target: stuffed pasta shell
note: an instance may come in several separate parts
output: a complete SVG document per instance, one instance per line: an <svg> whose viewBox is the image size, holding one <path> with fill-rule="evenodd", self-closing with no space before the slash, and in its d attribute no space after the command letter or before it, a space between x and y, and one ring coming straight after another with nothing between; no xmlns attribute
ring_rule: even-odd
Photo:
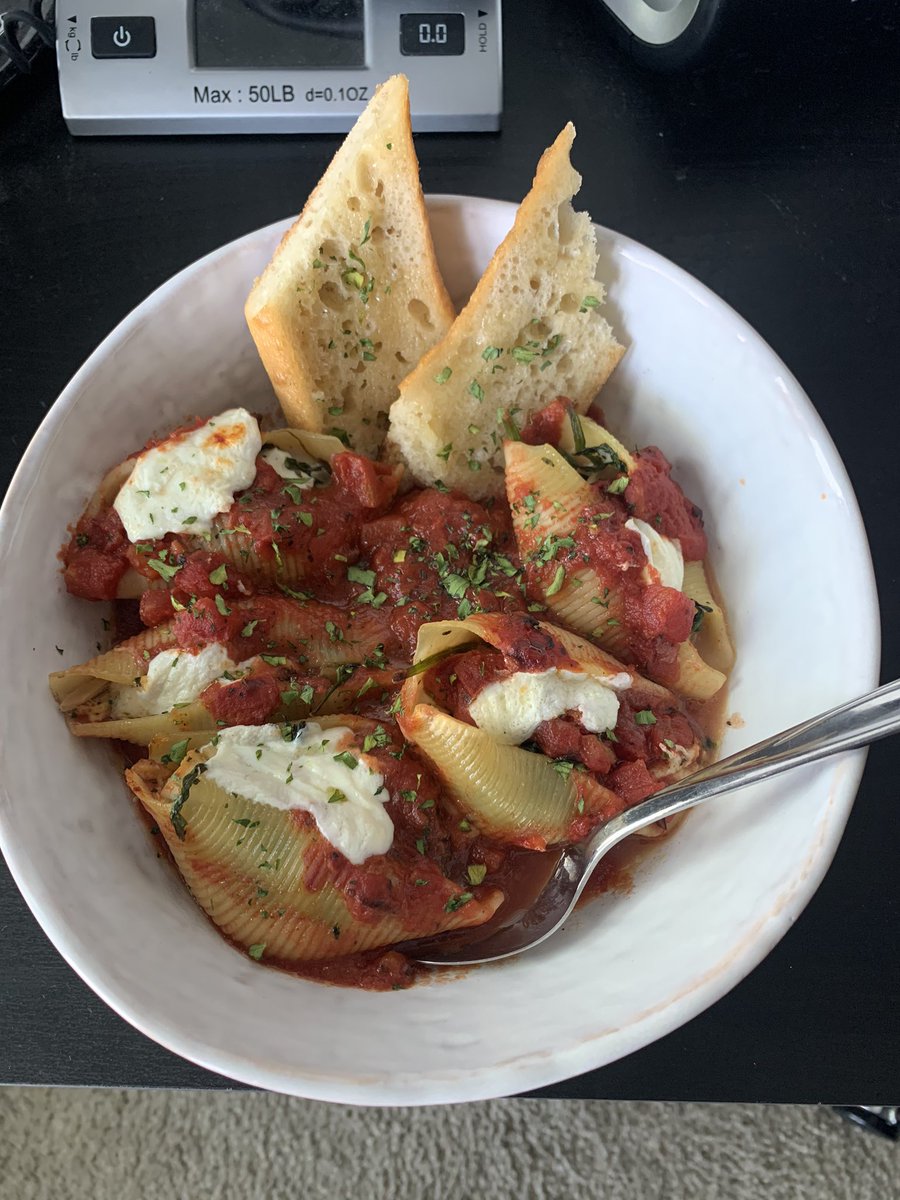
<svg viewBox="0 0 900 1200"><path fill-rule="evenodd" d="M507 495L530 596L546 604L559 622L596 641L613 654L688 698L707 700L724 685L725 671L702 658L694 639L707 612L716 614L714 656L725 670L730 666L730 643L720 609L698 598L711 595L703 562L685 555L705 555L706 541L699 519L651 450L634 457L607 430L572 413L578 435L576 446L559 431L556 436L563 448L520 441L505 442ZM553 426L547 421L535 436L546 436ZM675 537L663 531L673 526L681 532ZM698 594L697 599L688 592L685 578Z"/></svg>
<svg viewBox="0 0 900 1200"><path fill-rule="evenodd" d="M453 881L447 873L460 874L465 838L442 811L440 793L423 762L393 758L401 745L384 725L335 716L327 723L230 727L180 758L176 766L146 759L127 771L129 787L156 823L191 894L220 930L253 958L288 965L357 954L454 929L480 925L491 917L504 897L495 887ZM414 800L407 784L419 779Z"/></svg>
<svg viewBox="0 0 900 1200"><path fill-rule="evenodd" d="M440 622L421 627L413 674L402 687L399 723L405 735L427 757L461 810L488 837L534 849L582 839L591 829L697 765L704 737L672 693L642 677L584 639L528 615L479 614L460 622Z"/></svg>

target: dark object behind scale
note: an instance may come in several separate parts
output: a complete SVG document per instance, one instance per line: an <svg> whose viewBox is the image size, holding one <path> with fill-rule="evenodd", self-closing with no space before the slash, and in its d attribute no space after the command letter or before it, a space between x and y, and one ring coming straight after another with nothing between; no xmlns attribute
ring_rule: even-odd
<svg viewBox="0 0 900 1200"><path fill-rule="evenodd" d="M54 25L54 0L12 0L7 4L0 3L0 89L17 79L30 75L41 51L53 47L55 38Z"/></svg>
<svg viewBox="0 0 900 1200"><path fill-rule="evenodd" d="M831 59L844 57L848 50L886 49L886 42L896 45L900 0L595 0L610 31L635 61L646 67L667 71L714 68L728 62L745 62L760 70L797 67L798 63L827 65Z"/></svg>

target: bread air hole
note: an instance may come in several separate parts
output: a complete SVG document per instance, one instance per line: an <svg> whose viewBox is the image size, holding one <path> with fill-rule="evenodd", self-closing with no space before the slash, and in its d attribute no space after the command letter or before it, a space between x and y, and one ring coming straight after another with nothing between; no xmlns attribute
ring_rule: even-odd
<svg viewBox="0 0 900 1200"><path fill-rule="evenodd" d="M430 330L434 328L429 309L427 305L417 297L408 302L408 312L414 320L425 328Z"/></svg>
<svg viewBox="0 0 900 1200"><path fill-rule="evenodd" d="M383 180L379 179L375 187L374 192L375 196L380 199L382 198L384 191L384 185Z"/></svg>
<svg viewBox="0 0 900 1200"><path fill-rule="evenodd" d="M320 247L318 257L323 261L328 262L342 259L344 255L344 251L340 243L334 239L326 239Z"/></svg>
<svg viewBox="0 0 900 1200"><path fill-rule="evenodd" d="M571 355L566 354L558 361L557 368L561 374L565 374L570 371L572 364ZM566 382L571 384L571 380L567 378Z"/></svg>
<svg viewBox="0 0 900 1200"><path fill-rule="evenodd" d="M395 352L395 358L400 364L405 366L409 365L409 361L399 350Z"/></svg>
<svg viewBox="0 0 900 1200"><path fill-rule="evenodd" d="M384 228L379 225L375 225L371 230L370 235L370 240L375 246L379 246L384 242L386 234Z"/></svg>
<svg viewBox="0 0 900 1200"><path fill-rule="evenodd" d="M572 314L578 312L582 300L571 293L566 293L560 301L559 307L562 312L568 314Z"/></svg>
<svg viewBox="0 0 900 1200"><path fill-rule="evenodd" d="M334 282L327 282L318 289L318 295L321 302L328 309L335 312L341 312L346 309L349 302L349 298Z"/></svg>
<svg viewBox="0 0 900 1200"><path fill-rule="evenodd" d="M372 164L370 158L364 154L360 154L356 166L356 176L357 186L360 191L364 193L371 193L373 190L373 177Z"/></svg>
<svg viewBox="0 0 900 1200"><path fill-rule="evenodd" d="M567 201L560 204L558 211L558 240L560 245L565 245L572 241L577 231L576 215L570 203Z"/></svg>

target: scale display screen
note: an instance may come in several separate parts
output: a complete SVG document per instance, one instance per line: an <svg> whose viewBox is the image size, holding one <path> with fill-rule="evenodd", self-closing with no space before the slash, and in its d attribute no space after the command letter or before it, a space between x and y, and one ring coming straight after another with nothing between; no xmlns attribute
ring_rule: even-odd
<svg viewBox="0 0 900 1200"><path fill-rule="evenodd" d="M402 54L408 56L457 56L465 53L465 21L462 13L416 13L403 13L400 18L400 45Z"/></svg>
<svg viewBox="0 0 900 1200"><path fill-rule="evenodd" d="M365 67L365 37L364 0L194 0L194 62L200 68L257 68L261 69Z"/></svg>

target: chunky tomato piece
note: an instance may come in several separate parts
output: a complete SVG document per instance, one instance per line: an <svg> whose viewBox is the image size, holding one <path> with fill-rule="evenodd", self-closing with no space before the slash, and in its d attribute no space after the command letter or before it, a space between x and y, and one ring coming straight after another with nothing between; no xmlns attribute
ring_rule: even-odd
<svg viewBox="0 0 900 1200"><path fill-rule="evenodd" d="M127 551L128 543L122 523L114 509L109 508L92 517L81 519L68 544L63 548L64 578L67 589L72 595L91 600L110 600L116 597L119 582L128 567Z"/></svg>
<svg viewBox="0 0 900 1200"><path fill-rule="evenodd" d="M215 681L201 694L201 701L216 720L228 725L260 725L270 720L280 705L282 685L274 673L256 672L233 681Z"/></svg>
<svg viewBox="0 0 900 1200"><path fill-rule="evenodd" d="M561 396L531 416L521 433L521 440L532 445L548 444L558 446L562 435L562 431L572 409L572 402L567 397Z"/></svg>
<svg viewBox="0 0 900 1200"><path fill-rule="evenodd" d="M662 786L650 773L643 761L620 763L606 778L605 785L622 799L626 807L630 807L652 795Z"/></svg>
<svg viewBox="0 0 900 1200"><path fill-rule="evenodd" d="M636 456L637 464L625 493L625 498L633 507L634 515L657 528L662 535L679 540L686 561L696 561L706 557L708 549L701 510L685 496L681 488L671 477L671 465L659 449L652 446L640 451Z"/></svg>

